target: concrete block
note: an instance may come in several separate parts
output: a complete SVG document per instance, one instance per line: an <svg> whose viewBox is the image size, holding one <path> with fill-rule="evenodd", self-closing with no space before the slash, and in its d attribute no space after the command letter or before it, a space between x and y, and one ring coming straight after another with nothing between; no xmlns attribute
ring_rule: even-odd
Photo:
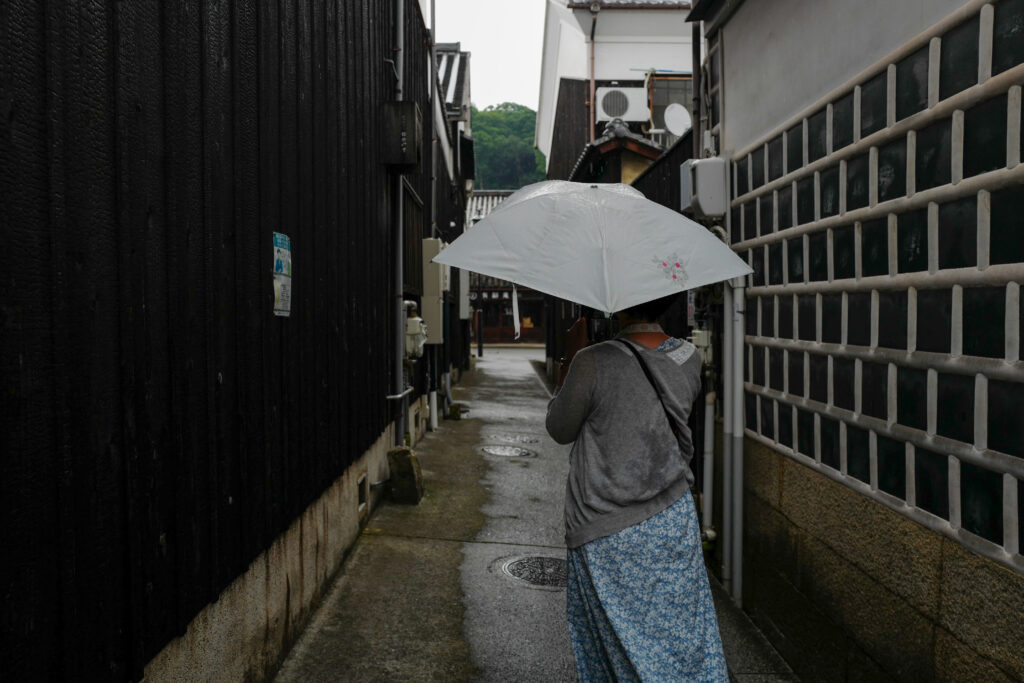
<svg viewBox="0 0 1024 683"><path fill-rule="evenodd" d="M800 586L801 563L799 557L799 536L802 532L781 514L778 510L748 491L745 498L744 551L745 585L749 585L749 579L747 575L755 564L768 565L789 579L795 585Z"/></svg>
<svg viewBox="0 0 1024 683"><path fill-rule="evenodd" d="M941 683L1007 683L1012 680L991 661L982 657L975 651L962 643L942 628L937 628L935 650L936 655L935 666L935 680Z"/></svg>
<svg viewBox="0 0 1024 683"><path fill-rule="evenodd" d="M931 680L932 674L933 624L904 600L826 545L809 536L802 538L801 561L804 568L802 586L813 602L831 620L843 628L869 657L896 680L903 681Z"/></svg>
<svg viewBox="0 0 1024 683"><path fill-rule="evenodd" d="M744 485L746 489L775 508L780 508L780 496L782 485L782 460L784 456L757 442L747 439L745 443L744 454Z"/></svg>
<svg viewBox="0 0 1024 683"><path fill-rule="evenodd" d="M407 447L399 447L390 450L387 455L390 471L390 478L387 486L389 499L397 503L418 505L424 494L422 472L419 461L412 449Z"/></svg>
<svg viewBox="0 0 1024 683"><path fill-rule="evenodd" d="M937 617L942 538L933 532L853 490L789 459L784 459L781 508L784 515L811 536L827 545L894 593L905 599L925 616L932 619Z"/></svg>
<svg viewBox="0 0 1024 683"><path fill-rule="evenodd" d="M989 560L972 553L953 541L945 539L942 558L943 580L941 603L940 624L959 641L973 649L983 660L987 659L1011 677L1020 680L1024 677L1024 577Z"/></svg>

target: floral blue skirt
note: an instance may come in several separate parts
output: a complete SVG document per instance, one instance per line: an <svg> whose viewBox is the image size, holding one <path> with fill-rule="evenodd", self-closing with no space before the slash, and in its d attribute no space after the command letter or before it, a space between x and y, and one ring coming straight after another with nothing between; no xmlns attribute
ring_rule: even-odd
<svg viewBox="0 0 1024 683"><path fill-rule="evenodd" d="M669 508L641 523L568 551L568 623L580 683L603 681L681 681L717 682L729 681L717 621L701 549L699 525L691 495L687 493Z"/></svg>

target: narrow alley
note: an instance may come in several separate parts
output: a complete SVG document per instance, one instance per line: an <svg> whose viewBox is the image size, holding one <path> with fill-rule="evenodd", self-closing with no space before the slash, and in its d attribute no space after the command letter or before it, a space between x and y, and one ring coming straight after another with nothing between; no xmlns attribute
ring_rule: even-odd
<svg viewBox="0 0 1024 683"><path fill-rule="evenodd" d="M418 506L385 503L374 513L275 679L280 683L345 680L360 681L575 681L575 675L565 619L565 573L562 510L569 446L558 445L545 433L544 417L550 389L543 378L542 348L489 346L452 393L468 411L460 421L448 420L422 440L416 450L422 466L426 494ZM796 681L783 661L713 580L727 659L734 681Z"/></svg>

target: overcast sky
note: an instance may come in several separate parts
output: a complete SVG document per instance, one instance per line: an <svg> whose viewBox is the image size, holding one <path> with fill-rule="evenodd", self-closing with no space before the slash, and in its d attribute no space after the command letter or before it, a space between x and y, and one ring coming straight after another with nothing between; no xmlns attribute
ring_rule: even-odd
<svg viewBox="0 0 1024 683"><path fill-rule="evenodd" d="M508 101L525 105L536 111L538 102L545 0L436 0L437 42L461 42L463 50L471 52L471 91L473 104L480 108Z"/></svg>

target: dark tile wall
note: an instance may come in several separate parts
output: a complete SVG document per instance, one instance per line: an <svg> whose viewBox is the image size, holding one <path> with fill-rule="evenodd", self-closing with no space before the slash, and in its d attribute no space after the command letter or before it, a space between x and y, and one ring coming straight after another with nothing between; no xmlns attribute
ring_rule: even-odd
<svg viewBox="0 0 1024 683"><path fill-rule="evenodd" d="M806 341L816 341L816 299L815 295L802 295L798 297L798 333L799 339Z"/></svg>
<svg viewBox="0 0 1024 683"><path fill-rule="evenodd" d="M804 224L809 223L815 220L815 194L814 177L810 176L797 182L797 220L798 224Z"/></svg>
<svg viewBox="0 0 1024 683"><path fill-rule="evenodd" d="M987 427L989 448L1024 459L1024 445L1021 438L1021 425L1024 425L1024 400L1021 400L1021 386L1017 383L998 380L988 380L988 416Z"/></svg>
<svg viewBox="0 0 1024 683"><path fill-rule="evenodd" d="M812 163L823 157L828 153L827 146L827 110L823 109L807 118L808 129L808 162Z"/></svg>
<svg viewBox="0 0 1024 683"><path fill-rule="evenodd" d="M997 264L1024 262L1024 229L1021 229L1020 219L1024 214L1024 185L1017 185L995 191L991 195L990 234L990 263Z"/></svg>
<svg viewBox="0 0 1024 683"><path fill-rule="evenodd" d="M951 325L952 291L947 289L921 290L917 292L917 324L916 337L918 350L939 353L951 353Z"/></svg>
<svg viewBox="0 0 1024 683"><path fill-rule="evenodd" d="M837 151L847 146L853 142L853 94L852 92L833 102L833 151Z"/></svg>
<svg viewBox="0 0 1024 683"><path fill-rule="evenodd" d="M869 431L847 423L846 429L847 435L847 474L866 483L870 483L870 474Z"/></svg>
<svg viewBox="0 0 1024 683"><path fill-rule="evenodd" d="M775 337L774 311L774 297L761 297L761 336Z"/></svg>
<svg viewBox="0 0 1024 683"><path fill-rule="evenodd" d="M828 356L819 354L809 354L809 399L825 404L828 398L827 392L828 380Z"/></svg>
<svg viewBox="0 0 1024 683"><path fill-rule="evenodd" d="M961 502L961 524L964 529L998 544L1003 543L1003 488L1002 475L966 462L961 462L960 482Z"/></svg>
<svg viewBox="0 0 1024 683"><path fill-rule="evenodd" d="M782 134L768 142L768 180L773 181L779 179L784 174L783 153L783 143Z"/></svg>
<svg viewBox="0 0 1024 683"><path fill-rule="evenodd" d="M897 421L903 425L924 431L927 427L927 371L922 369L903 367L897 367Z"/></svg>
<svg viewBox="0 0 1024 683"><path fill-rule="evenodd" d="M842 294L826 294L822 296L822 306L821 310L822 322L822 342L837 344L841 343Z"/></svg>
<svg viewBox="0 0 1024 683"><path fill-rule="evenodd" d="M940 269L971 267L977 265L977 198L973 196L939 205L938 216L938 264Z"/></svg>
<svg viewBox="0 0 1024 683"><path fill-rule="evenodd" d="M865 83L861 87L861 138L866 137L884 128L886 124L887 73L883 71Z"/></svg>
<svg viewBox="0 0 1024 683"><path fill-rule="evenodd" d="M851 345L870 346L871 320L871 294L864 292L854 292L847 295L848 319L848 336L847 343Z"/></svg>
<svg viewBox="0 0 1024 683"><path fill-rule="evenodd" d="M945 99L977 83L977 70L979 47L979 20L976 16L947 32L941 39L939 86L939 98Z"/></svg>
<svg viewBox="0 0 1024 683"><path fill-rule="evenodd" d="M834 275L835 279L846 279L855 277L856 262L855 257L855 233L854 226L850 225L837 228L833 230L833 243Z"/></svg>
<svg viewBox="0 0 1024 683"><path fill-rule="evenodd" d="M905 350L907 346L908 302L908 293L904 291L880 291L879 295L878 346L892 349Z"/></svg>
<svg viewBox="0 0 1024 683"><path fill-rule="evenodd" d="M778 191L778 226L780 230L788 228L793 226L792 211L792 185L786 185Z"/></svg>
<svg viewBox="0 0 1024 683"><path fill-rule="evenodd" d="M804 281L803 244L803 236L786 240L787 247L788 265L788 283L800 283Z"/></svg>
<svg viewBox="0 0 1024 683"><path fill-rule="evenodd" d="M803 166L803 124L798 124L790 128L786 133L786 145L787 155L786 172L791 173Z"/></svg>
<svg viewBox="0 0 1024 683"><path fill-rule="evenodd" d="M964 112L963 171L964 177L969 177L1006 166L1007 114L1008 99L1006 95L1001 95L976 105Z"/></svg>
<svg viewBox="0 0 1024 683"><path fill-rule="evenodd" d="M822 416L819 418L820 424L820 439L821 459L822 463L838 471L841 465L839 424L837 421Z"/></svg>
<svg viewBox="0 0 1024 683"><path fill-rule="evenodd" d="M868 205L869 195L868 185L869 181L869 157L866 153L847 161L847 196L846 207L847 211L862 208Z"/></svg>
<svg viewBox="0 0 1024 683"><path fill-rule="evenodd" d="M995 5L994 12L994 24L992 70L994 76L1016 65L1024 62L1024 0L1002 0Z"/></svg>
<svg viewBox="0 0 1024 683"><path fill-rule="evenodd" d="M896 120L898 121L925 109L927 105L929 53L929 46L924 46L914 53L900 61L896 66Z"/></svg>
<svg viewBox="0 0 1024 683"><path fill-rule="evenodd" d="M975 380L973 376L938 373L937 407L937 434L957 440L970 444L974 442Z"/></svg>
<svg viewBox="0 0 1024 683"><path fill-rule="evenodd" d="M816 281L824 281L828 279L827 238L827 232L817 232L808 236L808 262L807 267L809 280L813 282Z"/></svg>
<svg viewBox="0 0 1024 683"><path fill-rule="evenodd" d="M882 202L906 195L906 171L907 147L905 139L899 139L880 147L878 158L878 201Z"/></svg>
<svg viewBox="0 0 1024 683"><path fill-rule="evenodd" d="M772 194L768 194L761 197L758 201L759 235L764 235L771 234L774 230L774 198Z"/></svg>
<svg viewBox="0 0 1024 683"><path fill-rule="evenodd" d="M963 289L963 354L968 355L996 358L1003 358L1005 354L1005 327L1006 287L978 287Z"/></svg>
<svg viewBox="0 0 1024 683"><path fill-rule="evenodd" d="M917 192L950 183L952 166L951 139L952 123L951 119L944 119L936 122L916 132L915 171L915 184Z"/></svg>
<svg viewBox="0 0 1024 683"><path fill-rule="evenodd" d="M833 404L837 407L853 412L855 408L855 360L850 358L833 357Z"/></svg>
<svg viewBox="0 0 1024 683"><path fill-rule="evenodd" d="M862 381L861 385L862 407L861 412L866 415L884 420L886 420L888 415L888 366L882 363L862 362Z"/></svg>
<svg viewBox="0 0 1024 683"><path fill-rule="evenodd" d="M927 209L920 209L897 217L897 269L899 273L923 271L928 269L928 218Z"/></svg>
<svg viewBox="0 0 1024 683"><path fill-rule="evenodd" d="M752 152L750 158L752 178L752 185L751 190L755 190L764 185L765 177L765 153L763 147L759 147Z"/></svg>
<svg viewBox="0 0 1024 683"><path fill-rule="evenodd" d="M862 276L866 277L881 275L887 275L889 271L888 246L888 218L883 217L862 224L861 234L862 238Z"/></svg>
<svg viewBox="0 0 1024 683"><path fill-rule="evenodd" d="M822 171L820 175L820 216L822 219L838 215L840 206L839 181L839 167L836 165Z"/></svg>
<svg viewBox="0 0 1024 683"><path fill-rule="evenodd" d="M878 485L880 490L902 499L906 498L906 448L903 442L878 435L876 439L878 472Z"/></svg>
<svg viewBox="0 0 1024 683"><path fill-rule="evenodd" d="M915 451L915 465L914 469L916 506L944 519L949 519L949 491L948 460L947 456L917 447Z"/></svg>
<svg viewBox="0 0 1024 683"><path fill-rule="evenodd" d="M815 457L814 446L814 415L811 411L797 410L797 448L799 452L812 458Z"/></svg>
<svg viewBox="0 0 1024 683"><path fill-rule="evenodd" d="M797 396L804 397L804 352L787 351L788 357L788 393Z"/></svg>

